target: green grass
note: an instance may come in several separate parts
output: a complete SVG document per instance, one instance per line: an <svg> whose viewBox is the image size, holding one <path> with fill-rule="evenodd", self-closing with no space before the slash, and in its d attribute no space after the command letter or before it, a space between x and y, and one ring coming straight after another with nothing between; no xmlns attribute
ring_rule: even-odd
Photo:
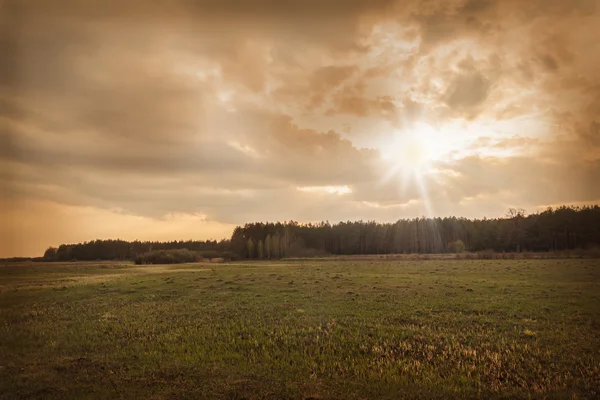
<svg viewBox="0 0 600 400"><path fill-rule="evenodd" d="M362 259L275 262L209 265L138 266L122 263L15 264L0 266L0 399L25 398L151 398L263 399L536 398L598 398L600 394L600 260L467 260L387 261Z"/></svg>

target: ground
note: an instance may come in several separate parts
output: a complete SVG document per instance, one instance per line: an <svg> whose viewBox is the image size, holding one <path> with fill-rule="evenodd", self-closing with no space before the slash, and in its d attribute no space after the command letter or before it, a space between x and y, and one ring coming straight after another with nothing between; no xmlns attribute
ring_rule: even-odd
<svg viewBox="0 0 600 400"><path fill-rule="evenodd" d="M143 266L126 263L0 264L0 399L33 398L132 398L283 399L516 398L598 398L600 394L600 260L390 260L363 259Z"/></svg>

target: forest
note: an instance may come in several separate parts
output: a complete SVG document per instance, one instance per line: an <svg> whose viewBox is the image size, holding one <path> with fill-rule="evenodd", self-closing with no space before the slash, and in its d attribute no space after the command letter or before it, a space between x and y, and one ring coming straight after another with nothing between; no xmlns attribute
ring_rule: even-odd
<svg viewBox="0 0 600 400"><path fill-rule="evenodd" d="M96 260L119 260L134 259L142 254L163 250L185 249L196 252L201 258L222 257L226 259L278 259L288 257L305 257L325 255L392 254L421 254L488 251L501 252L547 252L597 248L600 244L600 206L549 208L542 212L527 214L522 209L509 209L505 217L492 219L471 219L454 217L401 219L393 223L380 223L373 221L340 222L332 224L328 222L302 224L294 221L270 223L256 222L236 227L230 239L199 241L150 242L115 240L98 240L75 244L63 244L56 248L49 247L40 261Z"/></svg>
<svg viewBox="0 0 600 400"><path fill-rule="evenodd" d="M230 251L230 241L226 240L216 241L217 240L197 241L192 240L184 241L158 242L159 241L128 241L118 239L114 240L97 240L75 244L62 244L57 248L51 247L46 250L43 256L39 261L63 261L80 260L84 261L99 260L132 260L143 254L151 254L161 251L186 249L190 251L196 252L199 256L208 258L219 257Z"/></svg>
<svg viewBox="0 0 600 400"><path fill-rule="evenodd" d="M468 251L473 252L489 250L497 252L544 252L594 248L600 245L600 205L588 207L569 207L549 208L543 212L526 215L524 210L510 208L504 218L488 219L470 219L453 217L401 219L393 223L379 223L372 221L342 222L335 224L324 222L317 224L300 224L293 221L286 223L251 223L235 229L231 239L231 249L245 258L267 258L298 257L322 254L345 255L368 254L408 254L415 253L426 254Z"/></svg>

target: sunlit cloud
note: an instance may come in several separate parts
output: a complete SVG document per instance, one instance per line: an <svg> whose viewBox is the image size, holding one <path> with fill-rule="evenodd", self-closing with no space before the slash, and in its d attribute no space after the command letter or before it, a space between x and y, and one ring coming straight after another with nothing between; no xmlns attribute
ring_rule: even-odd
<svg viewBox="0 0 600 400"><path fill-rule="evenodd" d="M345 185L343 186L315 186L297 187L298 191L310 193L323 193L339 195L343 195L351 193L352 189Z"/></svg>
<svg viewBox="0 0 600 400"><path fill-rule="evenodd" d="M261 156L260 155L256 149L249 145L240 143L236 141L229 141L227 144L234 149L242 153L247 156L255 158L259 158Z"/></svg>
<svg viewBox="0 0 600 400"><path fill-rule="evenodd" d="M414 199L407 202L408 203L390 204L380 204L376 202L367 201L363 201L360 203L368 207L378 209L404 209L417 206L420 202Z"/></svg>

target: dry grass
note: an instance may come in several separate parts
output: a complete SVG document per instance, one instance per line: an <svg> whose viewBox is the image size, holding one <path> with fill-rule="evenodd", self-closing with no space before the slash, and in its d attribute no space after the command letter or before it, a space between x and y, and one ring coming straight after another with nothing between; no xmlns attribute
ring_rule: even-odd
<svg viewBox="0 0 600 400"><path fill-rule="evenodd" d="M198 268L196 264L187 264L184 269L181 264L171 265L144 265L140 266L132 264L125 264L121 262L109 262L98 265L94 263L80 263L100 268L100 273L89 273L81 275L77 274L76 265L73 269L73 274L55 276L52 272L51 264L42 264L50 267L42 274L38 275L34 281L30 280L25 280L14 282L7 280L0 284L0 293L7 291L29 291L38 289L59 288L64 288L82 285L89 285L106 283L135 276L151 274L189 273L191 271L211 271L211 268ZM119 270L119 273L107 273L102 270Z"/></svg>
<svg viewBox="0 0 600 400"><path fill-rule="evenodd" d="M0 268L0 298L0 399L33 398L55 399L82 398L330 399L465 398L598 398L600 386L600 260L378 260L353 259L219 264L207 269L205 264L141 266L113 263L26 264Z"/></svg>

